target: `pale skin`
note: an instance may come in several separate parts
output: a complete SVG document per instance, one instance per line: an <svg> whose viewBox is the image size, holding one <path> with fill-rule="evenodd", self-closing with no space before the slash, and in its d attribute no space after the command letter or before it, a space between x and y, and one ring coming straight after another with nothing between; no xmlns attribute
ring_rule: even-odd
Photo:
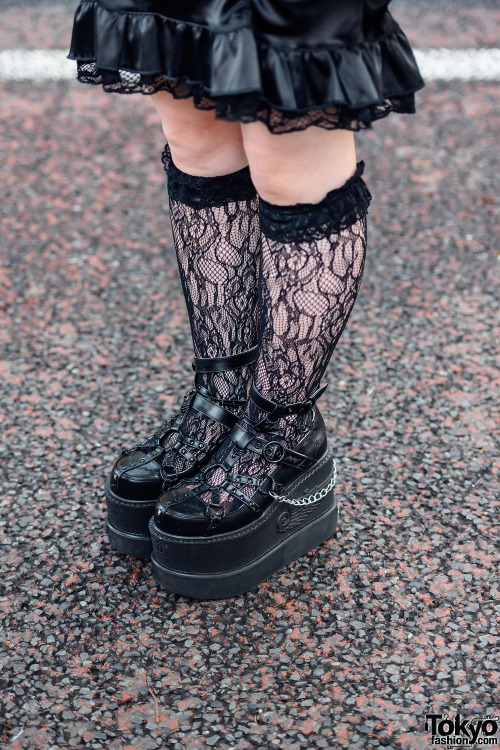
<svg viewBox="0 0 500 750"><path fill-rule="evenodd" d="M215 119L213 111L195 110L191 99L177 100L168 92L158 92L151 97L162 123L163 131L171 150L173 162L181 171L194 176L211 177L233 173L248 165L255 188L263 199L275 205L289 205L320 202L330 190L341 186L355 173L356 157L353 132L343 130L328 130L315 126L299 131L277 135L270 133L266 126L259 122L244 124Z"/></svg>

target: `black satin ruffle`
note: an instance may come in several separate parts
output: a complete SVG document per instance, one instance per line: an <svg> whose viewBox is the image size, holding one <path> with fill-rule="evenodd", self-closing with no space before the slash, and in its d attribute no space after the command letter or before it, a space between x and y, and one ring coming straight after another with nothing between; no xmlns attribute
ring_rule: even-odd
<svg viewBox="0 0 500 750"><path fill-rule="evenodd" d="M179 97L193 96L195 107L216 109L217 117L244 121L263 120L272 129L272 119L276 121L276 132L304 127L310 124L357 129L392 111L414 112L413 93L424 86L407 38L380 0L345 0L335 3L330 0L299 1L290 5L289 0L190 0L184 3L153 0L110 0L104 5L96 0L84 0L77 8L69 57L78 61L79 78L85 82L101 84L107 91L152 93L166 89ZM287 128L284 123L311 112L314 118L302 117L303 126ZM323 123L317 113L332 107L335 113ZM175 18L159 12L160 8L175 11ZM301 17L302 33L295 21Z"/></svg>

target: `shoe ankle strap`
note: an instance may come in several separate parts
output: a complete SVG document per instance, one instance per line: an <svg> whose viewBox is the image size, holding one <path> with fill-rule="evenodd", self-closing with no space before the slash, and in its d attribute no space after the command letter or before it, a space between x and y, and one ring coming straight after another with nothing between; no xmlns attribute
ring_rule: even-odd
<svg viewBox="0 0 500 750"><path fill-rule="evenodd" d="M235 369L253 363L257 357L258 345L238 354L211 358L195 358L192 363L193 371L198 372L206 373L223 372L231 369Z"/></svg>
<svg viewBox="0 0 500 750"><path fill-rule="evenodd" d="M235 409L239 409L246 403L246 399L223 399L218 397L213 394L206 388L197 383L193 391L194 393L199 395L224 408Z"/></svg>
<svg viewBox="0 0 500 750"><path fill-rule="evenodd" d="M267 418L271 421L276 421L280 418L287 415L301 413L310 409L314 405L316 401L326 390L327 383L320 387L304 401L283 405L270 400L265 397L258 391L252 382L249 397L260 410L267 412Z"/></svg>
<svg viewBox="0 0 500 750"><path fill-rule="evenodd" d="M191 404L191 408L197 411L231 429L233 428L237 421L238 415L232 412L228 409L216 403L208 396L212 395L205 389L199 388L196 392Z"/></svg>

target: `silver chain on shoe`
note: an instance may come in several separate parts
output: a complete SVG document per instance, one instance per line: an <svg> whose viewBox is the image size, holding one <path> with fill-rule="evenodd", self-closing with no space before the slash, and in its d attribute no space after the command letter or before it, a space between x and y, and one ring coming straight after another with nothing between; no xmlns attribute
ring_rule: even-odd
<svg viewBox="0 0 500 750"><path fill-rule="evenodd" d="M295 506L307 506L318 502L324 498L333 488L336 482L337 470L335 459L333 459L333 465L334 471L331 479L327 486L313 494L304 498L300 498L294 499L283 496L280 496L273 492L269 492L270 496L279 501Z"/></svg>

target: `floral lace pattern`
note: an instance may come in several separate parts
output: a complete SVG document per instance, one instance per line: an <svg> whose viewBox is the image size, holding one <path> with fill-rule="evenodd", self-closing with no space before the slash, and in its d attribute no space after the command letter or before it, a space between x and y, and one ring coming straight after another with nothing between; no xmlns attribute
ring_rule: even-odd
<svg viewBox="0 0 500 750"><path fill-rule="evenodd" d="M334 349L346 324L358 292L363 271L366 242L366 219L360 218L349 227L319 239L315 236L310 242L284 243L264 237L262 251L262 296L259 338L259 354L254 377L257 390L268 398L284 404L302 401L318 387Z"/></svg>
<svg viewBox="0 0 500 750"><path fill-rule="evenodd" d="M257 338L257 285L260 244L258 200L247 169L233 174L215 178L193 177L177 170L167 148L162 157L167 172L172 228L182 284L187 307L196 357L210 358L237 354L255 346ZM214 399L234 413L239 413L246 399L254 365L245 366L218 373L197 373L198 383L206 388ZM226 427L195 410L190 410L183 421L180 432L208 444L219 441L228 431ZM186 468L186 460L177 452L173 468L180 470ZM165 443L167 450L176 438L173 434Z"/></svg>

